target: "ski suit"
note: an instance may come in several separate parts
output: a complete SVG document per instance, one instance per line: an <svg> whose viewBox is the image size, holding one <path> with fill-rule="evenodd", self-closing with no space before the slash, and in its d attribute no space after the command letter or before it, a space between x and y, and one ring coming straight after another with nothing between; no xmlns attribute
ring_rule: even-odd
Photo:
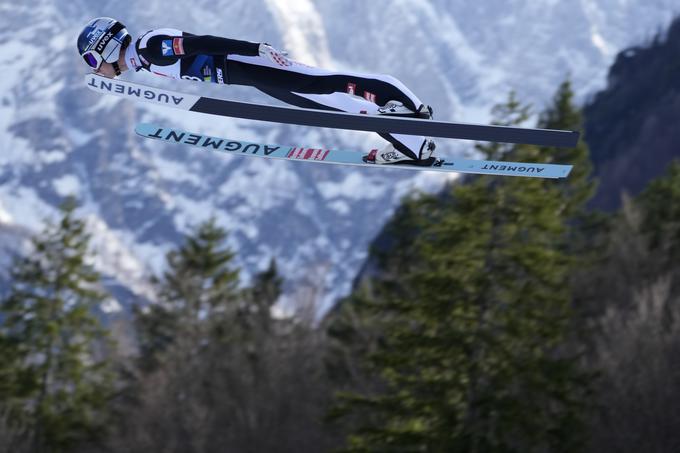
<svg viewBox="0 0 680 453"><path fill-rule="evenodd" d="M279 65L258 54L259 43L243 41L207 35L199 36L173 29L164 28L149 31L141 36L126 49L125 57L128 67L137 71L145 70L157 75L178 79L250 86L286 103L300 107L356 113L377 114L379 107L392 100L401 102L408 108L415 111L423 104L405 85L395 78L388 75L361 74L352 72L336 72L313 67L284 58ZM427 139L423 137L395 134L379 134L397 149L413 159L418 159Z"/></svg>

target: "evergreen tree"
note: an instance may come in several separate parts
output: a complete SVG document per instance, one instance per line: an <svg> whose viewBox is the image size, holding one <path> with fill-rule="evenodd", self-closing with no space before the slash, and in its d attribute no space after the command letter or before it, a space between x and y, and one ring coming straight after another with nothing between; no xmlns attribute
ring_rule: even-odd
<svg viewBox="0 0 680 453"><path fill-rule="evenodd" d="M268 348L272 346L283 347L283 338L278 338L279 333L277 327L282 327L283 321L277 326L271 315L271 310L281 294L282 278L279 276L275 260L271 259L268 269L255 275L251 286L244 290L233 318L228 324L231 331L230 338L235 344L236 349L244 353L249 367L240 369L242 374L250 373L254 382L271 371L263 369L268 365L264 360Z"/></svg>
<svg viewBox="0 0 680 453"><path fill-rule="evenodd" d="M345 394L335 413L359 413L362 422L350 439L349 451L385 451L389 450L445 452L542 451L546 450L573 451L579 448L588 376L580 370L575 359L563 353L572 314L568 279L573 266L567 247L567 226L572 214L582 207L585 197L574 200L575 193L537 179L476 177L464 185L450 188L448 196L426 196L408 201L400 211L394 256L388 258L383 274L364 303L372 308L382 334L369 358L373 370L381 375L383 391L373 394ZM539 161L544 158L537 147L519 146L503 151L498 144L479 148L490 157L521 155ZM528 110L511 97L506 106L495 110L499 124L515 124L525 120Z"/></svg>
<svg viewBox="0 0 680 453"><path fill-rule="evenodd" d="M637 198L623 197L622 208L613 218L607 252L601 264L590 272L583 284L595 288L592 303L602 307L597 317L590 320L598 329L591 339L590 366L600 373L597 396L598 408L590 426L592 443L589 451L675 451L680 437L675 429L679 420L676 409L680 403L680 394L676 389L678 370L677 354L680 347L680 307L677 302L680 294L680 267L677 262L680 249L680 163L674 162L668 168L666 174L651 182Z"/></svg>
<svg viewBox="0 0 680 453"><path fill-rule="evenodd" d="M678 270L678 263L680 259L680 161L676 160L669 165L665 175L652 181L638 198L637 203L643 210L643 222L642 229L649 237L649 250L656 253L659 258L659 262L664 269L656 269L657 272L667 271L673 269Z"/></svg>
<svg viewBox="0 0 680 453"><path fill-rule="evenodd" d="M593 168L587 143L587 137L582 136L576 148L541 148L540 153L548 163L573 165L573 169L568 178L558 183L563 193L565 204L565 216L571 220L582 219L585 214L586 203L593 197L596 189L596 184L592 179ZM583 131L583 117L581 111L574 103L574 94L570 80L565 80L558 89L554 97L553 103L542 115L538 125L539 128Z"/></svg>
<svg viewBox="0 0 680 453"><path fill-rule="evenodd" d="M217 415L222 363L229 355L228 348L235 335L235 322L240 303L239 271L232 267L234 254L225 244L227 234L212 218L196 227L181 246L167 254L167 270L155 282L158 289L158 299L147 307L135 309L135 320L140 351L139 369L143 372L129 393L134 406L129 409L140 415L135 420L124 422L121 427L127 433L139 433L138 425L154 432L153 444L157 449L182 452L207 451L212 439L213 421Z"/></svg>
<svg viewBox="0 0 680 453"><path fill-rule="evenodd" d="M265 271L255 276L251 286L242 290L237 289L238 272L232 268L233 253L224 245L226 233L211 220L197 228L181 248L168 254L168 270L159 281L159 299L151 311L138 313L143 361L154 360L155 365L146 371L131 392L132 416L123 421L114 444L128 451L148 451L150 443L155 450L173 452L234 451L242 452L323 450L324 434L317 422L328 394L319 377L320 359L317 336L313 329L294 320L272 319L271 308L280 296L282 283L273 259ZM137 448L125 449L128 444Z"/></svg>
<svg viewBox="0 0 680 453"><path fill-rule="evenodd" d="M152 304L145 310L136 309L136 318L141 351L141 362L144 369L154 369L158 364L162 353L181 339L190 349L206 342L218 330L227 336L223 321L227 318L232 317L238 309L237 301L239 274L238 270L232 269L233 252L224 245L227 235L224 229L217 226L214 218L196 227L193 234L186 238L186 243L180 248L167 254L168 269L157 283L159 287L159 303Z"/></svg>
<svg viewBox="0 0 680 453"><path fill-rule="evenodd" d="M16 419L31 426L34 433L33 451L66 451L80 442L94 441L106 432L106 405L113 392L113 377L111 366L101 353L112 345L96 314L99 306L107 297L99 288L100 275L87 264L89 239L84 222L74 217L75 201L69 200L61 206L62 217L57 225L49 224L42 234L32 239L33 250L30 255L15 262L12 271L12 282L10 292L0 305L3 340L3 361L0 368L3 383L1 397Z"/></svg>
<svg viewBox="0 0 680 453"><path fill-rule="evenodd" d="M281 295L283 279L279 276L276 260L272 259L267 269L255 276L251 291L250 291L253 302L257 305L268 311L276 302Z"/></svg>
<svg viewBox="0 0 680 453"><path fill-rule="evenodd" d="M278 272L276 262L273 258L267 269L255 276L251 287L245 290L244 301L238 314L243 342L250 343L250 348L259 349L253 342L263 342L276 333L272 331L272 321L271 310L281 295L283 281Z"/></svg>
<svg viewBox="0 0 680 453"><path fill-rule="evenodd" d="M530 118L532 114L531 105L524 105L518 100L515 92L511 91L505 103L499 104L493 107L491 125L520 127L526 123ZM507 160L508 154L516 148L515 145L495 142L479 143L475 145L475 148L484 155L485 159L492 160ZM529 159L529 156L524 157Z"/></svg>

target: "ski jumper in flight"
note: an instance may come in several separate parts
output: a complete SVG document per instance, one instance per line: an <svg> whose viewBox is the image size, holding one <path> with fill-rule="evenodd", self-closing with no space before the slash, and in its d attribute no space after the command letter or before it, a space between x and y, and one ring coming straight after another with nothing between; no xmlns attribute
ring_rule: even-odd
<svg viewBox="0 0 680 453"><path fill-rule="evenodd" d="M300 107L377 115L389 115L428 119L432 118L432 110L402 83L392 76L332 71L309 66L288 58L286 53L277 50L267 43L257 43L206 35L196 35L170 28L162 28L148 31L134 40L123 24L114 19L103 17L90 20L78 37L78 51L85 61L96 73L114 78L127 70L145 71L162 77L220 84L251 86L285 103ZM396 134L379 134L390 143L375 154L375 163L384 164L403 163L429 159L435 147L434 142L424 137Z"/></svg>

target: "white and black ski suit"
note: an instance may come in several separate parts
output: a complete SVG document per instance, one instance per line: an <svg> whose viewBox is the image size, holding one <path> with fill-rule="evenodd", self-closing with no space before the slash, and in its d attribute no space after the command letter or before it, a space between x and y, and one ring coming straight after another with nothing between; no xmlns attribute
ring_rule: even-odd
<svg viewBox="0 0 680 453"><path fill-rule="evenodd" d="M251 86L286 103L300 107L356 113L377 114L379 107L392 100L401 102L408 108L415 111L423 104L403 83L391 76L332 71L313 67L291 60L277 64L258 54L259 43L255 43L207 35L199 36L173 29L165 28L149 31L141 36L126 49L126 63L130 69L145 70L157 75L179 79ZM424 137L395 134L379 134L412 159L418 159L426 141Z"/></svg>

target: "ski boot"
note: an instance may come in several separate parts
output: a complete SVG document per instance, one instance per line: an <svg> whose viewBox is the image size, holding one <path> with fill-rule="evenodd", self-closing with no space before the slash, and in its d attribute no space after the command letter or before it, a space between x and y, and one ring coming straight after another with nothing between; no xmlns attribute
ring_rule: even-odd
<svg viewBox="0 0 680 453"><path fill-rule="evenodd" d="M433 111L430 106L423 104L415 112L407 107L401 102L392 100L387 102L384 106L378 108L378 114L382 115L411 117L423 119L431 119L433 116Z"/></svg>
<svg viewBox="0 0 680 453"><path fill-rule="evenodd" d="M432 166L439 160L431 156L436 147L435 143L431 140L425 140L422 145L419 154L419 159L413 159L397 149L391 143L381 150L373 149L368 155L363 158L364 162L384 165L389 164L424 166Z"/></svg>
<svg viewBox="0 0 680 453"><path fill-rule="evenodd" d="M430 139L426 139L421 147L420 154L420 160L423 160L432 158L432 155L436 148L436 145L434 141Z"/></svg>

